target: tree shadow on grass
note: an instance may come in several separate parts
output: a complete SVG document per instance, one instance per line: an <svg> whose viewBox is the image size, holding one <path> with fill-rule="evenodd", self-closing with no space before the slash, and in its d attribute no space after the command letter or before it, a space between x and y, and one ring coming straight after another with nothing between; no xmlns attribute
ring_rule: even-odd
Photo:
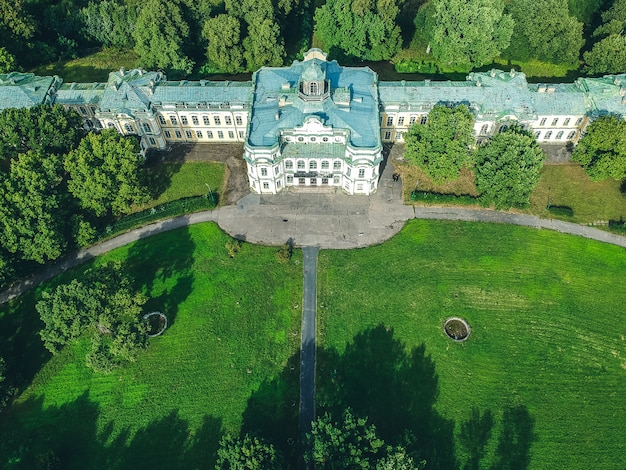
<svg viewBox="0 0 626 470"><path fill-rule="evenodd" d="M221 419L205 416L202 425L196 429L191 428L186 420L182 419L175 410L131 434L131 429L125 429L112 437L113 423L109 423L102 432L97 432L99 411L97 404L89 400L87 391L73 402L57 407L43 407L43 398L32 399L16 405L9 411L9 416L4 418L0 427L2 438L0 442L0 467L31 470L44 469L157 469L181 469L214 468L217 456L217 451L222 434Z"/></svg>
<svg viewBox="0 0 626 470"><path fill-rule="evenodd" d="M174 324L179 305L191 294L194 277L193 270L195 243L192 239L188 228L184 227L138 241L129 248L124 268L133 279L133 288L142 292L149 297L144 307L144 312L158 311L162 312L167 316L169 326Z"/></svg>
<svg viewBox="0 0 626 470"><path fill-rule="evenodd" d="M463 470L479 470L481 462L485 456L486 451L486 447L490 440L494 423L493 413L488 409L481 415L480 410L474 407L470 412L470 416L467 421L461 423L458 441L467 454L467 460L463 466Z"/></svg>
<svg viewBox="0 0 626 470"><path fill-rule="evenodd" d="M534 420L525 406L521 405L505 407L502 420L502 429L500 434L496 451L496 460L490 470L523 470L527 469L530 463L530 448L532 443L536 438L534 431Z"/></svg>
<svg viewBox="0 0 626 470"><path fill-rule="evenodd" d="M318 384L317 391L318 415L323 411L328 411L334 416L339 416L349 406L357 416L367 416L370 422L375 425L380 437L391 445L403 445L416 461L426 460L430 469L452 469L458 467L455 458L453 433L454 422L443 418L433 409L438 393L438 381L434 363L426 353L424 344L407 352L405 345L394 337L393 329L380 326L360 332L347 346L344 354L338 354L335 350L318 351Z"/></svg>
<svg viewBox="0 0 626 470"><path fill-rule="evenodd" d="M243 415L243 422L240 434L242 438L245 434L260 436L275 446L285 458L287 468L296 468L297 464L298 421L299 405L299 378L300 370L299 365L300 357L299 353L289 359L287 365L277 377L264 381L250 397Z"/></svg>
<svg viewBox="0 0 626 470"><path fill-rule="evenodd" d="M150 198L154 200L158 199L171 185L172 177L179 172L183 163L183 159L177 160L166 160L167 153L153 151L148 156L146 162L144 175L142 183L147 187Z"/></svg>

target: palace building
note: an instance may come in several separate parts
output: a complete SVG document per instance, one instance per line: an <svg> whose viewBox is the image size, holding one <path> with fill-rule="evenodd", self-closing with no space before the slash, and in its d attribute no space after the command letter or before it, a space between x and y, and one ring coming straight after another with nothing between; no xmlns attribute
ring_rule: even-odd
<svg viewBox="0 0 626 470"><path fill-rule="evenodd" d="M250 82L214 81L168 81L164 73L122 69L110 74L107 83L65 83L58 77L42 77L21 73L0 74L0 110L56 103L75 110L84 120L87 129L113 128L122 134L139 136L143 153L151 148L162 149L179 142L242 142L251 191L262 194L275 194L287 188L337 188L349 194L369 195L377 189L383 144L404 141L404 135L412 125L425 125L430 110L436 105L467 105L475 117L474 133L479 143L515 123L532 131L540 143L576 143L589 122L601 115L614 114L626 120L626 74L592 78L579 78L572 84L528 84L524 73L513 71L471 72L465 81L384 82L369 67L343 67L318 49L312 49L289 67L264 67L254 73Z"/></svg>

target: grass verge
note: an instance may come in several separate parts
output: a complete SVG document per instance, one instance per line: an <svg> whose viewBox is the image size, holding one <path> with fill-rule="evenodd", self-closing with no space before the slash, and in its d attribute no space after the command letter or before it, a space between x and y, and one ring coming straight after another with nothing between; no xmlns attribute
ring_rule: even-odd
<svg viewBox="0 0 626 470"><path fill-rule="evenodd" d="M84 344L66 348L49 360L36 333L39 321L33 307L40 290L80 274L81 270L68 273L0 311L2 351L12 371L24 373L22 383L29 385L0 419L0 456L3 468L12 460L17 468L35 468L36 460L53 454L60 462L59 468L209 468L214 465L216 448L222 433L259 432L288 452L296 436L297 390L302 267L299 250L288 264L279 263L275 256L276 249L243 244L234 259L229 257L224 244L231 239L212 224L202 224L141 240L95 260L95 266L110 260L120 260L136 286L151 297L145 311L161 310L168 316L169 328L162 336L152 339L149 348L133 363L108 375L94 374L84 365ZM21 361L32 363L27 371L20 369Z"/></svg>
<svg viewBox="0 0 626 470"><path fill-rule="evenodd" d="M626 256L624 249L554 232L514 226L451 222L411 221L399 235L383 245L360 250L322 252L319 259L318 310L320 349L318 368L318 412L349 405L359 414L369 415L385 438L410 425L429 468L458 468L474 461L478 468L613 468L626 466L626 444L614 438L622 434L626 413L621 397L626 386L626 325L622 311L626 298L622 287ZM468 321L473 332L467 342L457 344L448 339L442 327L445 318L458 315Z"/></svg>

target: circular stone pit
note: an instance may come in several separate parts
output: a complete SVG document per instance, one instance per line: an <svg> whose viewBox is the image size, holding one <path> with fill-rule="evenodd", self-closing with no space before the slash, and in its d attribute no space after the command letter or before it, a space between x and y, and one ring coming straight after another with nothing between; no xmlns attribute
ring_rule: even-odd
<svg viewBox="0 0 626 470"><path fill-rule="evenodd" d="M450 317L443 323L444 331L449 338L456 342L462 342L466 340L469 336L471 331L469 324L463 319L458 317Z"/></svg>
<svg viewBox="0 0 626 470"><path fill-rule="evenodd" d="M150 329L147 337L155 337L160 335L164 332L167 327L167 317L163 313L159 312L152 312L144 315L143 319L147 321L149 325Z"/></svg>

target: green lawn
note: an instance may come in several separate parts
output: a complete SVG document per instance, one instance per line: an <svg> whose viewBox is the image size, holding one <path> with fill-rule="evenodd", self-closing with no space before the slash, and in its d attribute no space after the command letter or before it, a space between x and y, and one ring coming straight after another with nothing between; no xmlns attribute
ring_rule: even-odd
<svg viewBox="0 0 626 470"><path fill-rule="evenodd" d="M183 163L160 163L149 166L147 170L147 180L152 199L137 210L143 210L171 201L193 196L206 195L208 191L207 184L209 184L214 195L218 196L222 191L222 185L224 181L224 165L220 163L202 162L187 162Z"/></svg>
<svg viewBox="0 0 626 470"><path fill-rule="evenodd" d="M397 236L383 245L352 251L322 251L318 271L318 319L320 343L318 369L318 412L350 406L359 414L368 415L387 439L408 426L412 429L429 469L449 469L472 460L479 465L471 468L567 469L626 468L626 442L622 439L626 417L626 329L624 280L626 250L573 236L515 226L414 220ZM448 316L463 316L473 329L469 341L454 344L443 332L442 323Z"/></svg>
<svg viewBox="0 0 626 470"><path fill-rule="evenodd" d="M11 379L29 385L16 401L0 418L0 466L4 469L11 457L22 456L22 465L7 468L35 468L32 462L52 451L61 460L61 468L209 468L214 464L215 452L221 433L241 430L263 433L289 453L289 438L296 438L296 407L283 405L297 402L298 358L302 271L300 251L295 252L291 264L278 264L275 255L276 249L245 244L232 260L223 245L230 239L213 224L203 224L161 235L124 247L96 260L96 265L112 260L120 260L138 287L150 296L146 311L163 310L171 325L162 337L154 338L136 362L109 375L93 374L84 364L84 344L68 348L49 360L35 331L40 327L33 305L36 293L22 297L20 301L0 311L0 351L10 365ZM79 271L64 275L63 279L81 275Z"/></svg>
<svg viewBox="0 0 626 470"><path fill-rule="evenodd" d="M39 76L54 75L59 75L66 83L75 82L107 82L109 73L124 67L128 70L135 68L138 57L132 50L116 49L105 49L87 56L67 61L63 61L37 67L32 72Z"/></svg>
<svg viewBox="0 0 626 470"><path fill-rule="evenodd" d="M626 220L626 198L620 189L622 183L609 178L603 181L593 182L579 165L545 165L542 170L541 181L531 197L531 213L544 217L551 217L545 210L549 199L551 206L566 206L572 208L574 215L569 220L580 223L595 223L600 221L617 220Z"/></svg>

